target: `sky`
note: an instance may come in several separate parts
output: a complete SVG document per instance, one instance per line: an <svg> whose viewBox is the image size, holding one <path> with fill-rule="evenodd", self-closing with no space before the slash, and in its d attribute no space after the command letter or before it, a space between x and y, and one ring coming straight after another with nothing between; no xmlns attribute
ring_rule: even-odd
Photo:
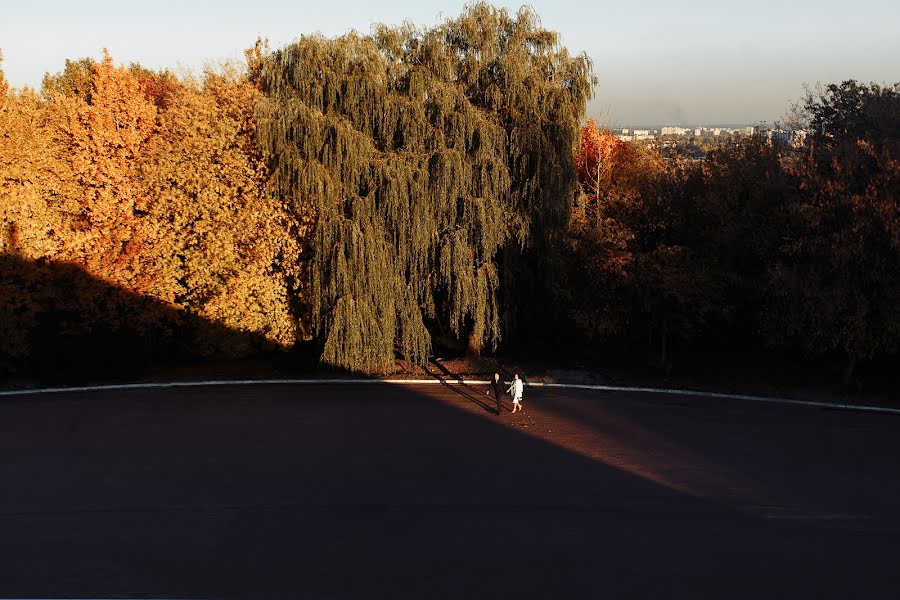
<svg viewBox="0 0 900 600"><path fill-rule="evenodd" d="M851 78L866 82L891 83L900 81L900 2L868 0L841 1L819 0L690 1L654 0L531 0L545 27L560 32L563 44L573 53L586 52L593 60L599 83L588 114L606 126L713 125L773 123L804 95L804 84L839 82ZM375 21L394 25L409 19L417 25L432 25L459 14L465 2L457 0L341 0L309 2L302 0L160 0L135 2L128 0L0 0L0 48L4 55L3 69L12 86L39 86L44 73L62 70L66 58L99 57L105 46L120 63L138 62L147 67L198 70L205 64L242 57L242 49L252 46L258 36L268 37L275 48L306 34L316 32L335 37L352 29L367 33ZM517 9L523 2L494 1L494 5Z"/></svg>

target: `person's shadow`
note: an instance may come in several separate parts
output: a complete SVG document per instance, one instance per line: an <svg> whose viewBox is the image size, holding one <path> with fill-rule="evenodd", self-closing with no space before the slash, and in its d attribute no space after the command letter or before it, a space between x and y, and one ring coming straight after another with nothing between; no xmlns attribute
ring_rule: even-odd
<svg viewBox="0 0 900 600"><path fill-rule="evenodd" d="M427 364L426 372L431 376L439 380L444 386L484 409L487 412L499 415L504 408L502 396L500 402L501 409L498 412L497 403L492 393L489 391L487 395L491 400L486 402L482 395L484 392L468 384L462 383L462 379L461 375L452 372L439 362L433 360L429 363L435 367L435 373ZM453 384L447 380L456 380L461 383Z"/></svg>

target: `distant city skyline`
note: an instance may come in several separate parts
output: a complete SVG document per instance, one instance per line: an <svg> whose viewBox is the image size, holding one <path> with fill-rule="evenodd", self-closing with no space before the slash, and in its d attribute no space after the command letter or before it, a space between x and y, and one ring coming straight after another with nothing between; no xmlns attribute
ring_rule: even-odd
<svg viewBox="0 0 900 600"><path fill-rule="evenodd" d="M701 0L673 3L662 0L638 0L628 3L597 2L586 6L570 0L532 1L545 27L559 32L566 47L573 53L585 52L593 59L599 82L588 115L608 127L738 126L777 121L804 94L803 85L856 79L865 82L892 83L900 80L900 39L896 25L900 20L900 3L871 0L845 2L798 0L790 3L765 0L734 6L729 3ZM138 62L147 67L198 70L206 63L239 58L258 36L268 37L277 48L304 34L340 35L352 29L368 33L372 23L398 24L406 20L425 27L458 15L465 3L403 0L373 3L361 0L328 3L279 0L258 0L249 11L247 3L225 0L135 2L106 0L46 1L39 3L7 3L0 26L0 48L4 55L3 69L11 85L38 87L45 72L59 72L67 58L98 57L105 46L120 63ZM523 3L503 1L493 4L515 10Z"/></svg>

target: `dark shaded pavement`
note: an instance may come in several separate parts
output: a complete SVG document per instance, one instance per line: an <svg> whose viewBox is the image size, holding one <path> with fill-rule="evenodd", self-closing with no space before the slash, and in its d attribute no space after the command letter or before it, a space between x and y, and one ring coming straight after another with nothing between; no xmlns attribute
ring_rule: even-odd
<svg viewBox="0 0 900 600"><path fill-rule="evenodd" d="M525 412L497 417L483 408L483 388L315 385L106 392L0 400L0 597L337 598L341 597L534 598L897 598L900 588L900 478L900 419L889 416L687 398L526 389Z"/></svg>

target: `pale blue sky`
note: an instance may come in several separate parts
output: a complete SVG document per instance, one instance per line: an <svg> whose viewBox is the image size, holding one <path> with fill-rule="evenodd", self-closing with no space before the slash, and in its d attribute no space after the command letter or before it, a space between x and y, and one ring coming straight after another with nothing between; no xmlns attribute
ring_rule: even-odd
<svg viewBox="0 0 900 600"><path fill-rule="evenodd" d="M573 53L585 51L593 58L600 83L589 113L609 125L769 123L781 117L791 102L803 95L802 83L831 82L849 78L881 82L900 82L900 1L856 0L852 2L797 0L738 2L719 1L607 0L533 0L545 26L560 32L564 43ZM340 1L232 0L160 0L137 2L122 0L0 0L0 46L5 56L3 67L13 86L38 85L45 71L60 71L66 58L97 57L106 46L117 62L139 62L149 67L198 68L205 62L238 57L260 34L277 47L311 31L335 36L354 28L367 33L372 22L399 23L407 18L422 26L459 13L463 0ZM517 8L522 2L497 1L497 5Z"/></svg>

